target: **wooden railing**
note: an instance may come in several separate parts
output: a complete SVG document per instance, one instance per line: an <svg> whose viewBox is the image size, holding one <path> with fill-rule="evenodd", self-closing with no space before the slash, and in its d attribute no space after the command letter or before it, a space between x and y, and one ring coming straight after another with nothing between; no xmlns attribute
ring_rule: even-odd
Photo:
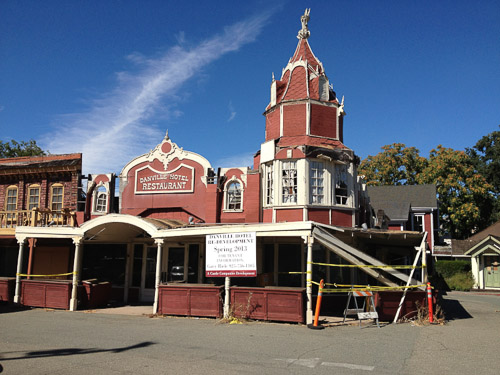
<svg viewBox="0 0 500 375"><path fill-rule="evenodd" d="M45 226L77 226L76 213L64 207L61 211L53 211L49 209L42 209L36 208L32 210L4 211L0 211L0 228L14 228L18 226L32 226L36 227Z"/></svg>

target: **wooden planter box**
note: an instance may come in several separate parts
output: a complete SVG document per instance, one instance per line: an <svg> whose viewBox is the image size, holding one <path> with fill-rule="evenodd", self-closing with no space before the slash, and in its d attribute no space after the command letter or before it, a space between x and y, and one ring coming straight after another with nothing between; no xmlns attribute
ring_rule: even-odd
<svg viewBox="0 0 500 375"><path fill-rule="evenodd" d="M47 308L64 309L68 310L71 296L72 286L72 280L21 280L21 304L26 306Z"/></svg>
<svg viewBox="0 0 500 375"><path fill-rule="evenodd" d="M246 287L231 287L230 291L231 295L231 306L232 312L235 316L249 319L292 322L304 323L305 319L305 288L279 287L252 288Z"/></svg>
<svg viewBox="0 0 500 375"><path fill-rule="evenodd" d="M106 306L110 300L112 295L112 284L108 282L96 283L91 280L81 282L84 293L79 292L79 296L80 307L86 309L92 309L100 307Z"/></svg>
<svg viewBox="0 0 500 375"><path fill-rule="evenodd" d="M380 320L385 321L393 321L397 311L403 292L401 291L384 291L375 293L374 301ZM407 293L398 318L406 317L409 318L416 316L417 304L421 306L426 306L427 302L427 296L425 291L408 291ZM435 304L434 297L433 299Z"/></svg>
<svg viewBox="0 0 500 375"><path fill-rule="evenodd" d="M1 301L7 302L12 304L15 291L15 278L4 277L0 277L0 301Z"/></svg>
<svg viewBox="0 0 500 375"><path fill-rule="evenodd" d="M159 286L159 296L158 313L166 315L198 316L205 317L221 317L223 309L221 294L224 287L220 286L198 284L167 284Z"/></svg>

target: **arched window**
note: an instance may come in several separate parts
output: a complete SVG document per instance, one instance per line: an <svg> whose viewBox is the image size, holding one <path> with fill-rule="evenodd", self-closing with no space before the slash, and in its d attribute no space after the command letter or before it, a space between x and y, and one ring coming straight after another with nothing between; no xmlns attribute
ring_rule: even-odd
<svg viewBox="0 0 500 375"><path fill-rule="evenodd" d="M108 196L106 187L104 186L99 186L96 190L95 194L94 195L94 211L96 212L103 213L107 212L107 200Z"/></svg>
<svg viewBox="0 0 500 375"><path fill-rule="evenodd" d="M5 200L5 210L8 211L16 211L17 209L17 204L18 190L17 186L10 186L7 188L7 192Z"/></svg>
<svg viewBox="0 0 500 375"><path fill-rule="evenodd" d="M231 181L226 186L226 210L242 210L242 193L241 184L236 181Z"/></svg>
<svg viewBox="0 0 500 375"><path fill-rule="evenodd" d="M28 210L32 210L34 208L38 208L40 205L40 186L38 185L30 185L28 189Z"/></svg>
<svg viewBox="0 0 500 375"><path fill-rule="evenodd" d="M61 184L53 184L51 188L51 210L54 211L62 211L63 205L63 185Z"/></svg>

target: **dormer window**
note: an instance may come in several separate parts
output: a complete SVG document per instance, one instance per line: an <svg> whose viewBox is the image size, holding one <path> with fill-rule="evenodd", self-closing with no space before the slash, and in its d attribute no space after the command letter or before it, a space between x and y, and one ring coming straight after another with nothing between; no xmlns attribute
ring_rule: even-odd
<svg viewBox="0 0 500 375"><path fill-rule="evenodd" d="M238 181L231 181L226 184L225 199L225 206L226 210L230 210L235 211L242 210L242 192L241 183Z"/></svg>
<svg viewBox="0 0 500 375"><path fill-rule="evenodd" d="M94 196L94 203L95 201L94 211L98 213L106 213L107 211L107 200L108 196L106 187L104 186L99 186L96 191L95 195Z"/></svg>

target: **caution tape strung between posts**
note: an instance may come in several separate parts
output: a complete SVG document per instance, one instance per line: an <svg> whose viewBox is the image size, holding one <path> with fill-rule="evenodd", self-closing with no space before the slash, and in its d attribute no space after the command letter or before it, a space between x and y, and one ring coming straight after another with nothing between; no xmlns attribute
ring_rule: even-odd
<svg viewBox="0 0 500 375"><path fill-rule="evenodd" d="M386 268L399 269L409 269L426 268L426 265L421 266L405 265L383 265L385 266L377 265L363 265L341 264L330 264L324 263L308 262L308 264L324 266L335 267L359 268L375 268L382 269Z"/></svg>
<svg viewBox="0 0 500 375"><path fill-rule="evenodd" d="M329 283L325 283L325 285L336 286L341 286L344 288L332 289L328 289L324 288L322 292L329 293L343 293L357 291L384 291L397 290L417 288L423 287L426 285L424 284L415 285L394 287L390 286L379 286L357 285L353 285ZM310 283L319 286L319 283L311 280Z"/></svg>
<svg viewBox="0 0 500 375"><path fill-rule="evenodd" d="M40 275L26 274L24 274L16 273L16 276L27 277L57 277L62 276L75 275L79 273L76 271L73 272L58 274Z"/></svg>

